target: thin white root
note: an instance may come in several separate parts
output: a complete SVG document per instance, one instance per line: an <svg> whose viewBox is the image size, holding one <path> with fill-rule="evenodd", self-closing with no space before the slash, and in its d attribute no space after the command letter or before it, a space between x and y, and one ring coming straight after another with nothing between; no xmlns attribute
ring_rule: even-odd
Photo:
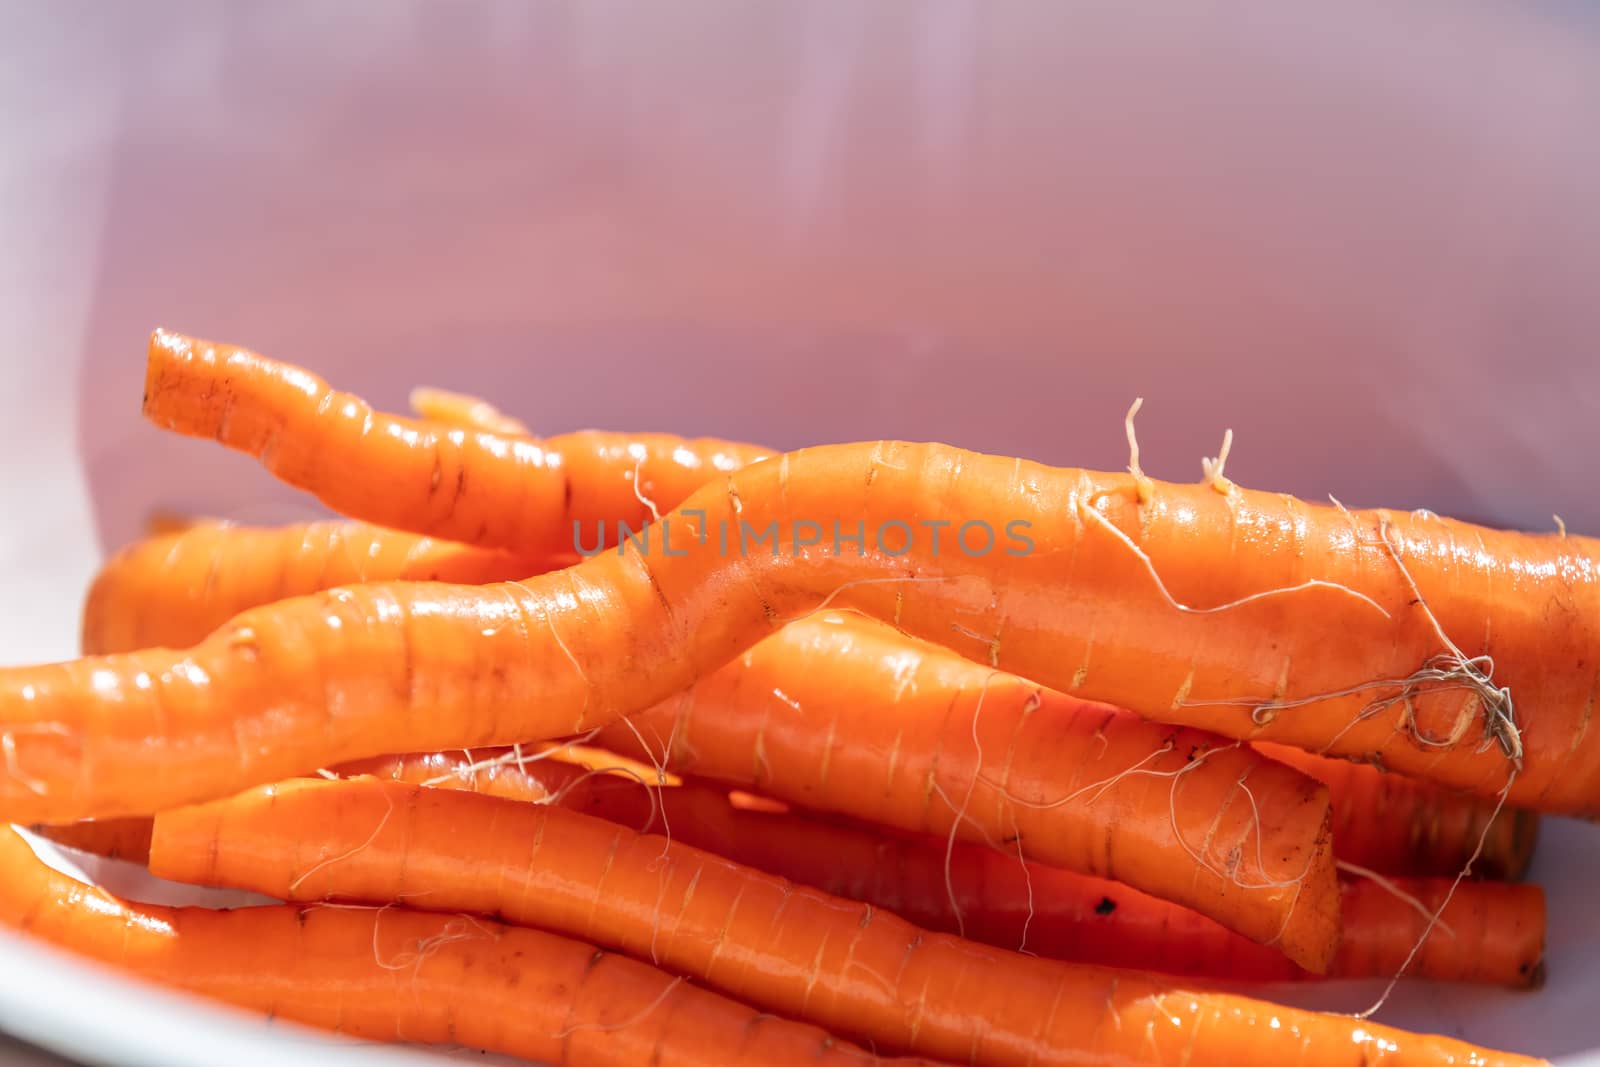
<svg viewBox="0 0 1600 1067"><path fill-rule="evenodd" d="M1239 746L1243 742L1237 742L1233 745L1208 750L1195 760L1171 775L1169 791L1169 822L1174 838L1198 866L1230 881L1240 888L1289 888L1302 885L1316 854L1308 855L1305 867L1293 877L1284 879L1273 879L1266 876L1259 809L1252 791L1244 784L1249 772L1248 768L1236 783L1249 800L1256 841L1256 864L1261 877L1258 881L1245 882L1236 866L1231 869L1217 866L1184 838L1177 816L1179 808L1177 797L1178 786L1182 776L1212 754Z"/></svg>
<svg viewBox="0 0 1600 1067"><path fill-rule="evenodd" d="M453 780L468 781L477 789L477 776L480 771L490 771L515 765L521 773L526 774L528 764L559 756L566 749L583 744L597 736L601 728L596 728L582 735L550 745L531 755L525 754L521 743L514 744L509 751L496 756L455 766L447 773L425 780L421 784L426 787L434 787L448 783Z"/></svg>
<svg viewBox="0 0 1600 1067"><path fill-rule="evenodd" d="M1407 971L1436 926L1440 924L1443 912L1447 909L1461 883L1470 875L1473 865L1481 855L1490 831L1503 809L1520 768L1513 768L1509 774L1490 818L1485 822L1473 852L1455 878L1438 907L1429 916L1428 921L1397 972L1390 980L1381 994L1374 1003L1362 1012L1356 1013L1355 1017L1364 1019L1369 1018L1381 1009Z"/></svg>
<svg viewBox="0 0 1600 1067"><path fill-rule="evenodd" d="M594 1030L607 1033L619 1031L638 1024L656 1010L680 984L686 980L683 976L679 976L672 979L650 1003L633 1016L620 1022L608 1024L592 1023L573 1024L551 1036L557 1039L563 1039L574 1033L584 1030Z"/></svg>
<svg viewBox="0 0 1600 1067"><path fill-rule="evenodd" d="M664 804L657 788L653 788L638 771L630 767L619 765L592 768L563 785L554 792L534 801L537 805L562 806L568 795L583 783L593 778L613 778L621 785L623 779L630 779L645 791L650 803L650 814L640 829L640 833L648 833L659 818L665 828L666 822Z"/></svg>
<svg viewBox="0 0 1600 1067"><path fill-rule="evenodd" d="M1233 431L1229 427L1225 432L1217 457L1202 458L1203 481L1220 494L1227 496L1234 494L1238 487L1224 475L1225 466L1232 445Z"/></svg>
<svg viewBox="0 0 1600 1067"><path fill-rule="evenodd" d="M643 735L631 718L624 717L621 721L630 729L657 774L657 786L665 786L668 780L667 761L670 756L670 749L665 749L659 761L654 755ZM662 851L653 863L659 865L668 859L672 836L670 826L664 805L656 807L653 800L654 813L659 813L664 841Z"/></svg>
<svg viewBox="0 0 1600 1067"><path fill-rule="evenodd" d="M1135 481L1139 505L1147 505L1154 496L1154 483L1142 470L1134 420L1143 403L1143 397L1136 397L1125 417L1125 428L1130 454L1128 469Z"/></svg>
<svg viewBox="0 0 1600 1067"><path fill-rule="evenodd" d="M1412 603L1422 611L1444 651L1429 657L1418 670L1406 677L1374 679L1300 698L1267 700L1233 698L1179 701L1183 707L1234 706L1250 708L1252 721L1260 727L1269 724L1280 712L1377 689L1394 689L1394 693L1373 699L1321 749L1326 753L1349 729L1398 705L1403 709L1397 727L1423 746L1442 749L1454 748L1464 738L1468 723L1464 719L1448 737L1431 737L1423 733L1417 721L1413 699L1424 691L1437 692L1459 689L1473 692L1484 712L1484 747L1497 743L1516 769L1521 770L1523 747L1510 688L1493 685L1494 660L1490 655L1467 656L1446 633L1410 573L1390 535L1391 527L1385 519L1380 525L1378 538L1363 542L1383 545L1412 593ZM1355 517L1332 495L1330 501L1356 526ZM1126 541L1126 536L1101 516L1102 521Z"/></svg>
<svg viewBox="0 0 1600 1067"><path fill-rule="evenodd" d="M1390 879L1371 869L1342 860L1336 860L1336 866L1339 871L1371 881L1402 902L1409 906L1425 919L1430 919L1433 915L1418 898L1402 889ZM1441 921L1437 925L1449 936L1455 938L1455 931L1447 924Z"/></svg>
<svg viewBox="0 0 1600 1067"><path fill-rule="evenodd" d="M382 960L378 943L378 918L373 921L373 941L374 959L378 966L388 971L397 971L409 968L416 970L433 954L450 944L474 939L488 935L486 930L468 916L462 915L448 921L438 934L419 940L414 949L403 950L389 961ZM470 923L476 930L467 929Z"/></svg>
<svg viewBox="0 0 1600 1067"><path fill-rule="evenodd" d="M1265 590L1216 606L1201 608L1181 603L1171 594L1150 557L1131 537L1113 523L1096 508L1080 501L1079 510L1107 530L1141 561L1163 599L1177 611L1195 614L1212 614L1234 609L1255 601L1320 588L1334 590L1367 605L1387 619L1391 617L1389 612L1369 596L1340 583L1319 579L1311 579L1295 585Z"/></svg>
<svg viewBox="0 0 1600 1067"><path fill-rule="evenodd" d="M1565 522L1559 514L1554 514L1552 517L1557 527L1559 538L1566 539L1567 535L1567 528Z"/></svg>
<svg viewBox="0 0 1600 1067"><path fill-rule="evenodd" d="M952 867L954 848L958 833L972 801L980 775L975 773L968 786L961 805L956 811L947 839L944 861L944 872L947 897L956 920L959 935L965 937L964 917L954 889ZM991 672L985 677L972 713L971 734L975 750L974 766L981 767L983 762L983 752L978 733L978 721L989 686L999 672Z"/></svg>
<svg viewBox="0 0 1600 1067"><path fill-rule="evenodd" d="M1177 787L1181 778L1201 766L1213 755L1239 748L1245 743L1236 741L1229 744L1205 750L1176 770L1155 770L1145 765L1175 751L1171 741L1149 753L1128 767L1106 778L1084 785L1061 797L1048 801L1026 800L1009 791L1003 784L987 778L982 779L985 785L996 790L1009 804L1033 810L1051 810L1071 803L1087 795L1086 804L1092 804L1126 777L1169 778L1169 821L1173 837L1197 865L1246 889L1292 887L1303 882L1306 870L1288 879L1267 878L1259 811L1254 796L1241 778L1238 784L1250 803L1255 834L1256 867L1261 876L1259 880L1246 881L1240 871L1223 869L1204 856L1184 838L1178 819Z"/></svg>
<svg viewBox="0 0 1600 1067"><path fill-rule="evenodd" d="M1027 948L1028 934L1035 916L1035 905L1034 890L1031 875L1031 868L1024 853L1020 830L1013 819L1012 832L1017 858L1023 874L1027 903L1027 913L1016 952L1028 955L1038 955Z"/></svg>
<svg viewBox="0 0 1600 1067"><path fill-rule="evenodd" d="M302 873L288 884L289 893L295 893L305 881L321 870L352 857L369 847L382 832L393 814L394 806L391 798L385 793L387 809L384 815L367 839L362 844L339 855L324 859Z"/></svg>
<svg viewBox="0 0 1600 1067"><path fill-rule="evenodd" d="M1379 538L1411 591L1416 605L1420 608L1446 653L1433 657L1420 672L1443 670L1452 685L1464 686L1475 693L1484 712L1486 745L1491 741L1498 744L1517 770L1522 768L1523 750L1520 731L1515 722L1515 708L1509 687L1496 687L1492 680L1494 665L1492 658L1484 655L1468 658L1445 632L1403 561L1399 549L1390 536L1391 527L1385 518L1379 525ZM1426 744L1438 744L1422 737L1417 729L1409 695L1403 693L1407 724L1414 737ZM1335 499L1336 506L1353 521L1353 516ZM1449 746L1460 740L1457 736L1445 744Z"/></svg>
<svg viewBox="0 0 1600 1067"><path fill-rule="evenodd" d="M652 517L652 521L658 524L662 521L662 516L655 502L644 494L640 486L642 467L645 457L642 451L636 457L636 463L632 477L632 490L638 501L647 507Z"/></svg>

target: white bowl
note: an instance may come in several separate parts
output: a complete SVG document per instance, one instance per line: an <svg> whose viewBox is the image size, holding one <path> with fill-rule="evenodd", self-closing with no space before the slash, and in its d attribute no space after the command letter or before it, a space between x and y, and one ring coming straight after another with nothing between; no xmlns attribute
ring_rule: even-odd
<svg viewBox="0 0 1600 1067"><path fill-rule="evenodd" d="M1157 476L1194 477L1229 425L1238 435L1228 474L1247 484L1543 529L1558 511L1575 531L1600 532L1591 461L1600 450L1600 221L1592 197L1600 182L1600 29L1575 6L1233 6L1142 14L1116 7L694 3L669 5L108 5L77 21L64 5L16 5L1 16L0 162L5 391L0 392L0 661L56 659L74 652L79 596L104 549L131 538L153 505L268 521L308 507L240 457L148 429L138 418L144 337L158 323L304 363L392 408L416 382L487 392L543 432L592 425L721 435L783 445L889 436L927 438L1063 463L1121 467L1123 409L1140 393L1145 467ZM0 942L0 1027L101 1063L250 1063L304 1056L307 1039L148 992L8 938ZM1551 892L1549 986L1534 995L1407 985L1384 1020L1600 1065L1600 924L1585 904L1600 873L1593 827L1550 820L1534 872ZM1359 1007L1372 986L1287 990L1295 1002Z"/></svg>

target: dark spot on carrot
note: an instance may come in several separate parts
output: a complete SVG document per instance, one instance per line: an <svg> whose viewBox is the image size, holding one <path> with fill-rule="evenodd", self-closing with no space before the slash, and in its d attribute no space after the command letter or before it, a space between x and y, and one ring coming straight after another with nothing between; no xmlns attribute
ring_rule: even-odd
<svg viewBox="0 0 1600 1067"><path fill-rule="evenodd" d="M597 950L589 959L586 964L585 971L591 971L597 967L608 955L606 951L602 950Z"/></svg>
<svg viewBox="0 0 1600 1067"><path fill-rule="evenodd" d="M1095 908L1095 913L1102 916L1109 915L1115 912L1117 906L1114 900L1109 897L1102 897L1100 901Z"/></svg>
<svg viewBox="0 0 1600 1067"><path fill-rule="evenodd" d="M1001 844L1014 844L1021 840L1021 834L1017 833L1005 837L1001 839Z"/></svg>
<svg viewBox="0 0 1600 1067"><path fill-rule="evenodd" d="M459 500L463 494L465 485L466 473L466 466L464 463L458 466L452 503Z"/></svg>

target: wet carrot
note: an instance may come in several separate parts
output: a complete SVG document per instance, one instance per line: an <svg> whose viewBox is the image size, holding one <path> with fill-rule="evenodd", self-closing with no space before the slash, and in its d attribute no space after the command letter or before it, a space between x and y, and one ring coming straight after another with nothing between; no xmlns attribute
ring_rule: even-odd
<svg viewBox="0 0 1600 1067"><path fill-rule="evenodd" d="M457 545L354 522L318 522L271 530L189 522L169 533L132 545L118 553L97 575L84 610L83 643L85 653L121 652L157 645L183 647L198 641L240 611L276 600L354 582L394 579L438 580L477 583L511 579L571 564L571 556L544 561L515 553ZM1488 878L1516 879L1527 869L1537 837L1537 813L1508 807L1484 834L1495 808L1494 801L1458 793L1363 764L1320 757L1290 747L1262 742L1258 749L1330 786L1336 855L1378 872L1413 876L1452 875L1461 870L1481 839L1484 845L1473 872ZM775 683L786 692L794 687L780 676ZM700 715L716 718L715 702Z"/></svg>
<svg viewBox="0 0 1600 1067"><path fill-rule="evenodd" d="M706 784L661 787L641 785L653 779L592 771L563 760L497 749L382 757L338 766L335 771L560 806L647 833L662 833L679 842L831 894L884 908L919 926L1050 958L1193 977L1251 981L1297 980L1311 976L1280 952L1251 942L1202 915L1111 881L1024 861L1010 851L888 832L848 822L818 820L805 813L735 804L725 790ZM1543 977L1544 897L1539 887L1476 881L1461 885L1406 973L1421 979L1523 987L1537 985ZM1374 881L1341 879L1341 936L1327 978L1392 977L1423 933L1424 913L1440 904L1450 879L1399 879L1396 888L1416 905ZM34 829L71 848L147 863L152 821L141 817ZM607 753L592 753L596 769L615 763Z"/></svg>
<svg viewBox="0 0 1600 1067"><path fill-rule="evenodd" d="M758 1013L732 1000L673 978L652 967L566 938L480 919L408 910L267 906L225 911L128 903L44 866L14 831L0 827L0 923L154 981L255 1011L368 1040L464 1045L563 1066L600 1065L743 1063L816 1064L873 1062L877 1058L810 1027Z"/></svg>
<svg viewBox="0 0 1600 1067"><path fill-rule="evenodd" d="M1509 784L1510 801L1539 810L1600 812L1600 744L1584 744L1600 663L1600 554L1594 540L1502 532L1420 515L1311 506L1284 495L1244 490L1220 478L1198 485L1159 483L1144 476L1061 470L937 446L888 442L807 450L722 476L686 503L677 518L687 558L651 560L649 578L687 597L690 587L716 588L727 599L721 625L701 628L672 657L727 659L777 616L791 615L829 596L1055 689L1247 740L1277 741L1334 756L1379 757L1393 770L1494 796ZM151 417L179 431L216 436L220 412L233 414L229 436L249 452L279 438L283 422L240 383L264 377L279 383L267 397L322 396L321 384L291 369L262 372L260 357L160 333L152 340ZM277 448L273 462L293 479L315 448L334 451L365 422L364 407L306 420L285 460ZM382 456L366 454L364 472L400 470L419 455L404 435L367 435L387 443ZM523 497L499 496L499 515L550 478L523 478ZM683 604L667 598L662 607L680 623ZM556 506L553 487L542 515L571 513ZM322 464L323 475L344 480L340 467Z"/></svg>
<svg viewBox="0 0 1600 1067"><path fill-rule="evenodd" d="M487 400L476 396L430 387L417 387L410 390L409 405L415 415L419 418L510 436L530 436L527 426L519 420L502 412Z"/></svg>
<svg viewBox="0 0 1600 1067"><path fill-rule="evenodd" d="M979 1064L1131 1064L1183 1060L1240 1064L1384 1062L1397 1063L1529 1062L1442 1038L1417 1036L1360 1021L1270 1006L1238 996L1176 986L1143 976L1037 959L918 929L885 912L833 898L655 836L642 835L560 808L364 778L332 782L301 780L157 817L151 857L154 872L201 883L239 886L290 898L425 902L427 907L491 914L584 936L740 994L753 1004L821 1021L837 1033L872 1039L880 1050L903 1050Z"/></svg>
<svg viewBox="0 0 1600 1067"><path fill-rule="evenodd" d="M1039 683L1230 734L1378 757L1398 771L1495 793L1513 768L1476 696L1451 682L1399 686L1412 700L1373 710L1364 694L1274 711L1196 704L1232 693L1245 700L1291 699L1413 671L1437 655L1437 638L1388 553L1356 537L1380 525L1399 541L1442 626L1466 640L1492 617L1506 685L1518 694L1523 766L1508 789L1512 802L1551 811L1594 809L1600 745L1585 742L1591 615L1581 602L1547 620L1544 605L1588 595L1589 541L1482 532L1483 550L1462 561L1448 591L1438 582L1449 523L1314 509L1242 490L1227 498L1206 487L1161 486L1154 505L1138 505L1132 478L1060 471L933 446L882 444L815 448L744 468L698 494L662 526L680 539L670 555L634 541L573 568L507 585L374 584L290 600L243 614L197 648L0 671L0 740L6 744L0 815L23 823L144 812L380 752L500 743L578 733L664 699L735 656L783 621L832 597ZM948 515L1031 513L1033 552L1018 556L900 555L800 546L777 525L776 551L719 553L717 527L771 529L781 515L859 515L865 527L931 499ZM1193 566L1227 516L1308 531L1287 557L1268 540L1248 551L1249 566ZM1143 541L1182 599L1225 609L1202 616L1174 609L1118 536L1143 527ZM1488 598L1475 561L1518 558L1530 567L1526 581ZM1331 575L1360 596L1322 585L1264 595L1303 574ZM1570 579L1551 587L1541 575L1550 568ZM1445 749L1417 744L1457 735ZM1258 598L1226 608L1237 592ZM1513 625L1532 612L1540 624Z"/></svg>
<svg viewBox="0 0 1600 1067"><path fill-rule="evenodd" d="M887 909L919 926L1057 959L1188 976L1246 981L1295 980L1310 976L1280 952L1251 942L1202 915L1118 883L1021 860L1011 846L1000 849L883 832L870 826L819 820L804 813L740 809L724 790L701 784L656 788L617 774L592 772L553 758L521 763L511 751L478 751L470 762L460 753L395 756L344 765L337 770L534 802L550 802L643 832L651 832L822 891ZM1545 925L1544 894L1537 886L1475 881L1459 887L1406 973L1413 978L1525 987L1541 981ZM1341 935L1328 978L1388 978L1398 973L1454 877L1437 879L1396 879L1392 889L1365 878L1341 879ZM606 767L604 753L594 753L596 768Z"/></svg>
<svg viewBox="0 0 1600 1067"><path fill-rule="evenodd" d="M1327 966L1337 941L1338 899L1326 793L1312 780L1213 735L1149 723L1127 712L1072 698L982 666L858 616L827 614L791 623L684 693L602 731L597 742L670 771L745 788L784 801L909 831L993 844L1042 863L1112 879L1190 907L1318 972Z"/></svg>
<svg viewBox="0 0 1600 1067"><path fill-rule="evenodd" d="M338 392L309 372L240 350L158 330L151 338L144 411L156 424L185 434L210 438L260 459L279 479L312 493L334 510L388 527L489 547L545 555L573 550L580 537L588 547L600 525L624 518L636 529L652 517L652 505L666 511L714 476L760 459L767 452L738 443L655 434L572 433L545 441L378 413L356 396Z"/></svg>
<svg viewBox="0 0 1600 1067"><path fill-rule="evenodd" d="M85 603L81 639L86 654L122 652L157 646L181 648L192 645L242 611L282 599L361 582L392 579L478 583L510 580L567 566L579 557L570 552L545 556L460 545L353 521L318 521L267 529L206 522L137 542L117 553L97 574Z"/></svg>
<svg viewBox="0 0 1600 1067"><path fill-rule="evenodd" d="M92 820L56 825L37 825L30 828L33 832L58 844L111 859L145 865L148 861L152 824L152 818L139 816Z"/></svg>
<svg viewBox="0 0 1600 1067"><path fill-rule="evenodd" d="M1362 763L1325 758L1280 744L1258 743L1257 750L1328 785L1332 805L1335 852L1341 859L1383 873L1416 876L1454 876L1464 869L1481 843L1482 849L1472 864L1472 874L1489 879L1514 880L1526 873L1537 840L1539 817L1535 812L1506 806L1496 818L1494 800L1455 792Z"/></svg>

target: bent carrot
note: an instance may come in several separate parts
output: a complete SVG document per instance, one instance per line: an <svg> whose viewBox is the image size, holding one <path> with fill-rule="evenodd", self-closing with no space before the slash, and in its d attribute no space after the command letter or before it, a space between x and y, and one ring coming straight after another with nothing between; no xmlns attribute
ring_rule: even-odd
<svg viewBox="0 0 1600 1067"><path fill-rule="evenodd" d="M260 459L279 479L312 493L334 510L385 526L478 545L546 555L571 550L601 524L624 518L635 528L651 518L655 507L667 510L717 474L748 464L768 454L751 446L709 439L579 432L544 441L377 413L359 397L336 391L311 373L248 352L158 330L151 337L144 412L157 425L185 434L210 438Z"/></svg>
<svg viewBox="0 0 1600 1067"><path fill-rule="evenodd" d="M459 753L420 754L359 761L336 770L539 803L553 803L645 833L654 833L830 894L886 908L918 926L1058 959L1197 977L1249 981L1294 980L1309 976L1278 951L1255 944L1206 917L1111 881L1020 860L1013 852L922 837L886 835L869 827L818 820L798 812L740 809L723 790L699 784L657 788L618 774L591 772L555 758L523 763L511 751L476 752L470 762ZM1538 886L1475 881L1459 886L1406 972L1410 977L1519 987L1535 986L1542 979L1545 921L1544 893ZM1393 977L1423 935L1428 915L1442 903L1453 879L1396 879L1392 889L1367 878L1341 879L1341 938L1326 976L1342 978Z"/></svg>
<svg viewBox="0 0 1600 1067"><path fill-rule="evenodd" d="M82 623L85 653L122 652L158 645L184 647L198 641L240 611L276 600L354 582L394 579L435 580L476 583L506 580L571 564L571 556L544 560L516 553L458 545L354 522L317 522L271 530L187 522L172 532L126 547L104 566L91 587ZM1511 807L1491 822L1495 803L1349 761L1322 758L1290 747L1262 742L1257 748L1330 786L1336 854L1347 861L1379 872L1412 876L1452 875L1462 869L1481 840L1482 850L1472 869L1484 877L1515 880L1527 869L1537 837L1538 816L1533 812ZM715 703L701 711L701 723L719 711ZM777 686L792 695L793 685L778 677Z"/></svg>
<svg viewBox="0 0 1600 1067"><path fill-rule="evenodd" d="M1587 600L1552 622L1515 624L1540 605L1588 596L1589 541L1484 532L1481 559L1522 559L1527 582L1486 599L1484 574L1442 586L1434 552L1448 523L1372 515L1348 517L1241 490L1227 499L1207 487L1157 487L1158 505L1138 505L1133 479L1064 472L932 446L823 446L745 467L699 493L661 525L672 554L633 541L575 567L516 583L483 587L398 583L357 586L248 611L193 650L81 659L73 664L0 670L0 817L31 823L144 812L380 752L501 743L575 734L662 700L735 656L788 617L833 598L1051 687L1232 734L1381 757L1388 767L1546 810L1596 809L1600 746L1587 739L1586 700L1593 665L1573 670L1593 641ZM1399 687L1412 700L1372 711L1358 694L1254 717L1250 708L1197 705L1231 691L1246 699L1296 699L1376 677L1394 679L1436 655L1437 639L1386 551L1362 546L1350 523L1374 523L1404 539L1413 572L1447 632L1478 634L1492 617L1509 687L1519 694L1522 770L1514 775L1474 696L1453 682ZM769 529L784 515L859 515L872 526L933 500L949 515L1030 513L1034 553L1014 557L865 553L800 546L778 526L775 550L721 555L714 530ZM1287 555L1270 539L1237 567L1198 565L1228 514L1308 530ZM1138 511L1148 512L1145 546L1177 576L1175 597L1225 609L1199 617L1168 602L1124 541ZM1265 595L1304 573L1331 574L1360 595L1316 585ZM1442 738L1458 735L1449 747L1419 747L1415 737ZM1572 579L1556 588L1540 576L1549 568ZM1235 592L1257 598L1226 607Z"/></svg>
<svg viewBox="0 0 1600 1067"><path fill-rule="evenodd" d="M934 445L879 442L808 449L720 476L678 510L681 559L655 558L641 579L659 583L669 620L680 625L692 588L717 589L721 622L691 629L674 661L726 660L776 620L832 597L985 662L1057 689L1236 738L1275 741L1339 756L1378 757L1393 770L1542 810L1600 813L1600 744L1585 743L1592 700L1600 691L1600 552L1592 539L1495 531L1423 515L1322 507L1216 480L1194 485L1161 484L1145 476L1056 469ZM226 410L231 444L267 456L282 478L303 484L313 466L326 479L357 486L395 479L345 479L343 465L309 463L316 450L350 455L361 443L364 471L398 470L429 450L408 449L404 430L357 438L368 409L352 400L314 415L320 381L252 355L158 332L152 341L147 411L168 428L216 438ZM557 504L556 482L530 454L529 472L511 495L504 484L482 487L510 528L537 494L542 515L573 513ZM285 436L282 412L293 409L297 433ZM426 488L426 470L409 480Z"/></svg>
<svg viewBox="0 0 1600 1067"><path fill-rule="evenodd" d="M416 387L411 390L408 400L412 412L420 418L508 436L530 436L527 426L519 420L502 412L495 406L481 397L430 387Z"/></svg>
<svg viewBox="0 0 1600 1067"><path fill-rule="evenodd" d="M559 808L365 778L333 782L299 780L157 817L151 866L158 874L306 899L409 900L431 907L484 913L590 936L775 1009L822 1021L837 1033L870 1037L877 1045L981 1064L1133 1064L1187 1058L1193 1062L1345 1064L1353 1054L1389 1063L1529 1062L1441 1038L1416 1036L1354 1020L1270 1006L1238 996L1172 986L1143 976L1036 959L917 929L887 913L827 896L660 838L641 835Z"/></svg>
<svg viewBox="0 0 1600 1067"><path fill-rule="evenodd" d="M97 574L85 603L81 641L86 654L132 651L155 646L187 648L242 611L281 599L371 580L445 581L473 584L510 580L567 566L578 558L573 552L545 556L443 542L356 521L317 521L276 528L254 528L208 522L134 543L117 553Z"/></svg>
<svg viewBox="0 0 1600 1067"><path fill-rule="evenodd" d="M1538 834L1539 817L1535 812L1508 807L1497 814L1493 800L1453 792L1363 763L1322 757L1280 744L1258 743L1255 747L1270 758L1289 765L1329 786L1336 855L1348 862L1386 874L1453 877L1471 862L1472 874L1491 879L1514 880L1522 877L1531 861Z"/></svg>
<svg viewBox="0 0 1600 1067"><path fill-rule="evenodd" d="M1074 699L970 662L947 650L903 637L882 624L837 613L793 622L685 692L601 732L598 743L677 773L744 787L776 799L914 832L995 845L1042 863L1116 880L1196 910L1318 972L1327 966L1337 941L1338 899L1326 793L1314 780L1209 734L1151 724L1118 709Z"/></svg>
<svg viewBox="0 0 1600 1067"><path fill-rule="evenodd" d="M1212 479L1194 486L1159 483L1145 476L1060 470L933 445L879 442L809 449L724 475L682 507L677 524L696 537L683 562L656 561L651 577L664 584L746 585L716 636L736 651L763 625L832 596L964 653L1057 689L1234 737L1277 741L1338 756L1377 757L1394 770L1548 811L1600 812L1600 744L1584 744L1593 699L1600 691L1599 551L1593 539L1494 531L1432 516L1322 507ZM320 380L254 355L159 332L153 338L146 410L160 425L213 438L225 427L233 446L262 453L286 480L305 480L310 451L384 442L363 453L362 468L373 472L415 461L403 428L354 441L368 409L351 399L315 415ZM539 484L545 515L571 513L554 505L553 478L528 476L511 496L486 488L508 520ZM730 562L726 529L744 549L746 528L774 547L779 564L745 553ZM331 463L318 476L364 486ZM290 446L280 446L288 410L297 412ZM833 552L815 546L832 527Z"/></svg>
<svg viewBox="0 0 1600 1067"><path fill-rule="evenodd" d="M878 1058L811 1027L760 1014L732 1000L673 978L648 965L551 934L473 918L394 909L261 906L229 911L133 904L45 867L13 830L0 827L0 920L33 936L154 981L238 1006L364 1039L464 1045L553 1064L602 1065L739 1063L816 1064L873 1062Z"/></svg>
<svg viewBox="0 0 1600 1067"><path fill-rule="evenodd" d="M1296 980L1310 976L1278 951L1258 945L1197 913L1114 882L1029 862L987 847L877 832L867 827L734 804L724 790L696 783L660 788L614 773L596 773L560 759L529 760L503 749L380 757L334 767L339 776L366 775L535 803L552 803L644 833L664 833L675 841L831 894L884 908L919 926L1050 958L1191 977L1252 981ZM1537 886L1475 881L1459 887L1407 971L1409 977L1525 988L1540 983L1544 940L1544 894ZM1449 879L1399 879L1396 888L1416 903L1366 879L1342 879L1341 936L1327 978L1392 977L1422 935L1426 915L1443 900ZM148 861L151 819L123 819L34 828L36 832L67 846L144 864Z"/></svg>

